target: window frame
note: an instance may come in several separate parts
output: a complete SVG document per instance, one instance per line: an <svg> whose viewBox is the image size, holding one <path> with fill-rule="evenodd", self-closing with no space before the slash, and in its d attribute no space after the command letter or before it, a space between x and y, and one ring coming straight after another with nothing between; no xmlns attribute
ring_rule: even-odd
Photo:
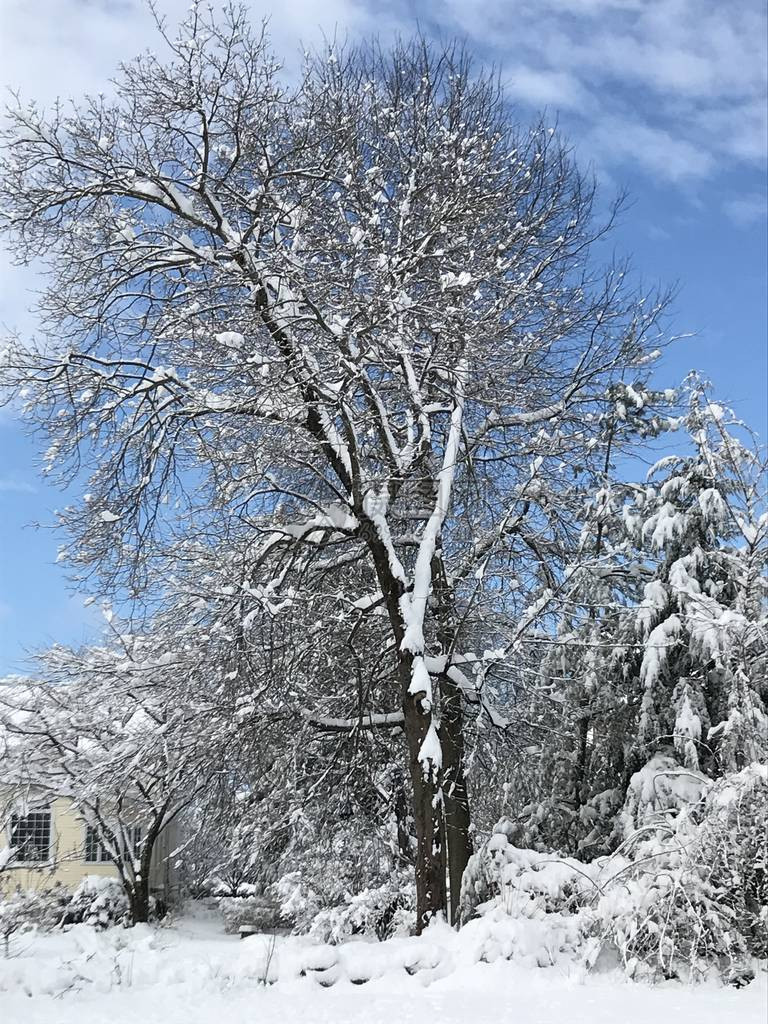
<svg viewBox="0 0 768 1024"><path fill-rule="evenodd" d="M8 824L8 843L14 850L10 864L14 866L34 867L50 865L53 861L54 833L52 808L49 804L30 808L26 814L12 811ZM45 820L41 829L39 821L32 824L31 833L26 835L22 842L15 845L16 833L20 825L27 825L32 818ZM25 855L31 850L38 850L41 855L36 857ZM46 840L44 848L40 840Z"/></svg>
<svg viewBox="0 0 768 1024"><path fill-rule="evenodd" d="M84 826L83 862L90 865L109 864L115 864L114 859L109 853L99 837L98 830L86 822ZM125 859L130 855L131 860L140 860L143 830L141 825L130 825L114 831L128 832L127 841L121 842L122 854ZM90 848L95 848L98 855L95 859L88 856Z"/></svg>
<svg viewBox="0 0 768 1024"><path fill-rule="evenodd" d="M85 825L83 855L83 862L87 864L94 865L106 863L113 863L113 860L107 851L99 837L97 829L86 823ZM96 857L89 857L90 848L95 850Z"/></svg>

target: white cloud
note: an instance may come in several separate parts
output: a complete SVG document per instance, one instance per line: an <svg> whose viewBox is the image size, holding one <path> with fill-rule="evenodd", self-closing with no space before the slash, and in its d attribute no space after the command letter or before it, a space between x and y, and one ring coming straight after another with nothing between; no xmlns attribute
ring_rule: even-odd
<svg viewBox="0 0 768 1024"><path fill-rule="evenodd" d="M137 0L36 0L32 8L28 0L0 0L0 81L43 103L50 103L58 96L77 97L86 92L109 92L108 79L114 75L118 62L129 60L146 48L158 50L163 46L156 33L147 2ZM283 0L279 3L255 0L247 5L254 24L268 17L269 33L276 49L289 61L299 53L299 44L311 46L338 30L341 35L374 32L385 38L403 27L393 15L369 9L362 0ZM189 0L157 0L170 32L186 16L190 5Z"/></svg>
<svg viewBox="0 0 768 1024"><path fill-rule="evenodd" d="M625 121L618 118L608 118L599 122L589 135L588 148L600 159L610 163L632 164L656 177L675 182L705 177L711 173L715 165L715 160L711 153L689 141L676 137L664 130L639 121Z"/></svg>
<svg viewBox="0 0 768 1024"><path fill-rule="evenodd" d="M515 97L536 107L546 103L579 116L601 149L593 154L603 165L631 163L653 176L675 181L710 176L733 165L762 166L766 158L766 102L768 23L764 0L741 0L737 5L714 0L538 0L533 5L527 0L438 0L434 8L445 32L457 26L480 48L489 44L512 82L518 69L524 69ZM613 146L601 144L618 124L626 127ZM662 146L670 145L670 161L665 161Z"/></svg>
<svg viewBox="0 0 768 1024"><path fill-rule="evenodd" d="M584 110L592 105L592 100L589 94L578 79L570 73L553 70L544 71L521 65L505 67L505 84L507 93L511 98L521 100L535 107L555 107L561 109L577 109Z"/></svg>
<svg viewBox="0 0 768 1024"><path fill-rule="evenodd" d="M756 193L730 198L723 203L723 211L738 227L748 227L757 222L764 220L768 214L768 196L764 193Z"/></svg>
<svg viewBox="0 0 768 1024"><path fill-rule="evenodd" d="M9 478L4 478L0 480L0 492L21 493L25 493L29 494L36 493L36 488L27 482Z"/></svg>
<svg viewBox="0 0 768 1024"><path fill-rule="evenodd" d="M291 63L298 57L299 43L312 46L323 36L376 34L385 40L399 30L406 35L420 24L437 26L442 35L465 34L474 48L498 61L512 97L519 104L565 111L576 124L573 135L586 134L600 148L582 155L598 160L603 168L633 166L654 177L681 182L693 177L712 176L732 165L761 166L766 157L766 13L764 0L741 0L735 5L716 0L515 0L421 0L386 4L373 0L252 0L248 7L254 20L270 15L270 33L277 51ZM60 91L71 96L102 89L117 65L147 46L160 48L144 0L36 0L31 18L29 0L0 0L0 78L49 103ZM171 27L185 15L190 0L158 0ZM627 128L614 146L606 145L608 133L621 124ZM670 145L670 160L663 159L662 146Z"/></svg>

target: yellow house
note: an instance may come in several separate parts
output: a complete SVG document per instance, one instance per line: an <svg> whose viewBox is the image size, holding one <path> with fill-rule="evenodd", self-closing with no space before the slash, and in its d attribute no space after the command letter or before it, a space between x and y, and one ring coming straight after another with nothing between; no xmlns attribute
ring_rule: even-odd
<svg viewBox="0 0 768 1024"><path fill-rule="evenodd" d="M0 893L19 888L36 890L49 889L58 883L73 891L86 876L95 875L119 879L118 871L91 828L87 825L69 798L60 797L45 803L27 801L15 809L11 803L6 814L0 816L0 852L4 847L13 849L13 855L0 872ZM170 858L175 829L170 825L158 837L154 845L150 869L150 893L168 898L176 876ZM139 825L128 830L127 839L138 853L143 836Z"/></svg>

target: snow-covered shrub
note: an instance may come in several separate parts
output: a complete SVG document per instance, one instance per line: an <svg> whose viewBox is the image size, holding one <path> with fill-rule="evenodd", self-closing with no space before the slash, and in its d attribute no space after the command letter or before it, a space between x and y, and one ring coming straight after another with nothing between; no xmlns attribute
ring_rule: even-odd
<svg viewBox="0 0 768 1024"><path fill-rule="evenodd" d="M241 926L253 926L263 931L270 931L281 926L282 922L277 906L272 902L261 896L252 895L240 896L227 896L220 897L217 901L217 906L224 920L226 934L237 934Z"/></svg>
<svg viewBox="0 0 768 1024"><path fill-rule="evenodd" d="M504 819L471 860L462 883L461 920L501 913L515 919L534 920L541 947L535 957L545 963L545 955L570 949L592 967L600 957L620 964L632 978L680 978L697 980L714 971L726 980L738 984L751 977L750 956L765 956L768 884L766 872L765 823L768 819L768 767L756 763L713 784L700 773L670 765L658 756L632 777L621 820L628 836L614 853L588 863L514 846L509 837L516 832Z"/></svg>
<svg viewBox="0 0 768 1024"><path fill-rule="evenodd" d="M276 879L265 891L278 905L282 919L290 925L296 934L338 935L347 934L389 934L389 927L403 927L410 905L413 877L401 868L397 848L396 826L387 811L380 819L353 815L341 805L335 826L330 830L313 809L294 808L290 816L288 839L276 864ZM397 893L402 881L403 894ZM390 923L390 916L396 916L397 920Z"/></svg>
<svg viewBox="0 0 768 1024"><path fill-rule="evenodd" d="M18 889L0 898L0 939L6 956L10 954L12 937L25 934L36 930L49 931L62 921L69 898L69 893L62 886L57 885L49 890L24 890Z"/></svg>
<svg viewBox="0 0 768 1024"><path fill-rule="evenodd" d="M459 908L459 919L462 924L470 920L480 906L501 895L501 880L499 870L498 852L518 833L515 826L508 818L501 818L494 827L492 834L471 856L463 874Z"/></svg>
<svg viewBox="0 0 768 1024"><path fill-rule="evenodd" d="M299 869L282 875L272 887L271 890L278 904L281 917L292 924L294 932L299 934L308 932L315 918L323 908L322 896L312 885L305 875Z"/></svg>
<svg viewBox="0 0 768 1024"><path fill-rule="evenodd" d="M91 875L83 879L73 894L67 909L67 920L73 923L84 923L100 929L120 924L127 924L130 920L130 905L123 886L114 878Z"/></svg>
<svg viewBox="0 0 768 1024"><path fill-rule="evenodd" d="M628 839L639 829L663 825L682 812L695 815L703 809L704 797L713 782L697 770L683 767L669 754L659 753L650 758L647 764L632 776L628 785L624 805L617 818L618 830L621 839Z"/></svg>
<svg viewBox="0 0 768 1024"><path fill-rule="evenodd" d="M347 894L342 905L322 910L316 914L309 928L309 935L325 943L335 944L353 935L375 936L381 941L387 938L411 934L415 924L415 890L412 870L398 872L379 886L370 887L356 894Z"/></svg>
<svg viewBox="0 0 768 1024"><path fill-rule="evenodd" d="M718 968L730 979L745 974L745 945L739 931L739 924L729 908L719 903L709 868L693 856L695 841L692 835L676 832L661 840L655 839L638 844L636 858L614 875L603 880L603 890L596 903L593 936L600 939L599 949L613 951L630 977L654 980L676 978L699 979L712 967Z"/></svg>
<svg viewBox="0 0 768 1024"><path fill-rule="evenodd" d="M609 939L629 975L654 979L678 977L698 979L715 969L727 980L737 983L751 976L750 955L766 955L766 873L765 824L768 819L768 767L758 764L725 776L714 785L698 772L661 765L658 756L631 779L622 821L626 830L633 820L638 827L621 846L627 864L615 871L616 858L607 858L597 879L602 891L595 909L603 940Z"/></svg>
<svg viewBox="0 0 768 1024"><path fill-rule="evenodd" d="M537 909L545 913L574 913L587 897L591 896L597 888L594 878L600 872L600 861L585 864L573 858L559 857L555 854L517 847L510 840L510 823L502 818L487 842L473 855L463 878L460 909L462 922L469 920L479 908L491 901L512 916L528 916Z"/></svg>
<svg viewBox="0 0 768 1024"><path fill-rule="evenodd" d="M228 897L239 898L261 896L263 893L263 886L254 884L241 882L233 885L231 881L215 876L205 880L205 895L217 897Z"/></svg>
<svg viewBox="0 0 768 1024"><path fill-rule="evenodd" d="M768 844L765 836L768 823L768 766L755 764L719 779L707 795L705 813L698 837L700 859L712 866L713 879L719 903L732 909L750 953L761 958L768 958Z"/></svg>

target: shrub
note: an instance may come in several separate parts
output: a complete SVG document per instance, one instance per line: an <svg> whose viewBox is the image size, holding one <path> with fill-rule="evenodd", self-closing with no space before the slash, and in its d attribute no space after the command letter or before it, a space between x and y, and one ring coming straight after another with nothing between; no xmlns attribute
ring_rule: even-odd
<svg viewBox="0 0 768 1024"><path fill-rule="evenodd" d="M634 978L699 980L714 971L730 983L740 984L752 977L751 956L766 956L766 899L768 892L764 827L768 816L768 767L756 764L715 782L655 759L632 779L622 820L627 837L615 853L588 863L515 847L508 839L514 833L504 819L470 861L462 883L461 919L498 910L513 918L534 917L549 923L552 942L540 931L544 944L558 949L566 918L568 935L589 967L607 956Z"/></svg>
<svg viewBox="0 0 768 1024"><path fill-rule="evenodd" d="M314 919L324 907L323 897L314 887L301 870L295 870L283 874L269 889L276 900L281 918L290 924L296 934L308 933Z"/></svg>
<svg viewBox="0 0 768 1024"><path fill-rule="evenodd" d="M241 926L255 926L261 931L273 931L283 923L276 905L262 896L221 896L217 902L218 908L224 919L226 934L237 934Z"/></svg>
<svg viewBox="0 0 768 1024"><path fill-rule="evenodd" d="M121 924L126 925L130 923L130 904L124 889L117 879L93 875L89 875L83 879L73 894L67 909L67 919L69 923L84 923L100 929Z"/></svg>
<svg viewBox="0 0 768 1024"><path fill-rule="evenodd" d="M707 795L704 820L698 837L700 861L712 865L712 883L720 903L732 909L750 954L762 958L768 958L768 848L766 842L766 824L768 820L768 766L753 764L739 772L725 777L717 782Z"/></svg>
<svg viewBox="0 0 768 1024"><path fill-rule="evenodd" d="M322 910L315 915L309 927L309 934L321 942L335 944L353 935L365 935L374 936L381 941L399 935L409 935L415 925L415 889L412 871L401 871L379 886L368 888L357 894L347 894L342 905Z"/></svg>
<svg viewBox="0 0 768 1024"><path fill-rule="evenodd" d="M716 970L726 981L739 984L751 977L750 956L766 956L765 905L768 886L766 880L765 823L768 818L768 767L756 764L698 789L699 796L675 815L630 837L632 856L625 867L612 875L605 871L604 892L598 904L598 916L630 976L699 979Z"/></svg>
<svg viewBox="0 0 768 1024"><path fill-rule="evenodd" d="M12 937L25 934L35 930L49 931L63 920L69 900L69 892L57 883L52 889L38 891L17 889L0 900L0 936L6 956L10 955Z"/></svg>

